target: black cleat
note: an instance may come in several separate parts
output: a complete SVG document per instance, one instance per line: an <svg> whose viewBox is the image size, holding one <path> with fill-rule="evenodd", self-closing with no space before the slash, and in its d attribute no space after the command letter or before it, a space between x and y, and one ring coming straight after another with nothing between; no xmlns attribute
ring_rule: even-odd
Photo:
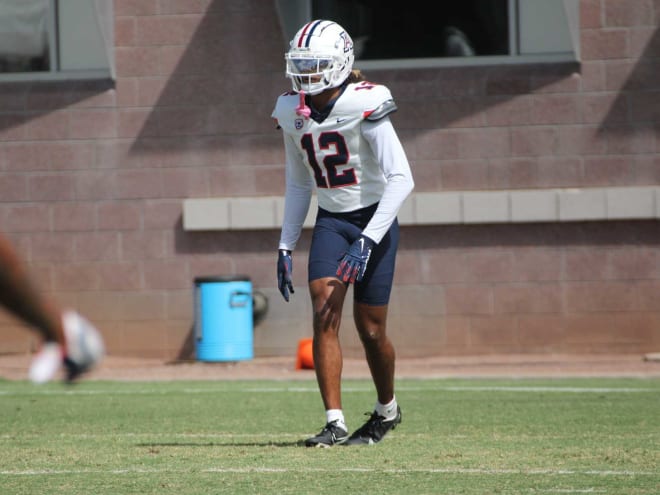
<svg viewBox="0 0 660 495"><path fill-rule="evenodd" d="M380 442L385 435L391 430L395 429L398 424L401 423L401 409L397 405L397 413L394 419L387 421L384 417L379 415L375 412L371 413L369 420L361 427L353 433L344 445L372 445Z"/></svg>
<svg viewBox="0 0 660 495"><path fill-rule="evenodd" d="M70 383L74 381L83 374L96 366L102 360L105 350L103 341L101 336L97 329L90 322L75 311L65 311L63 315L63 326L66 343L66 355L63 362L66 374L66 381Z"/></svg>
<svg viewBox="0 0 660 495"><path fill-rule="evenodd" d="M304 441L306 447L320 447L325 448L344 443L348 438L348 432L338 425L336 420L326 424L319 434Z"/></svg>

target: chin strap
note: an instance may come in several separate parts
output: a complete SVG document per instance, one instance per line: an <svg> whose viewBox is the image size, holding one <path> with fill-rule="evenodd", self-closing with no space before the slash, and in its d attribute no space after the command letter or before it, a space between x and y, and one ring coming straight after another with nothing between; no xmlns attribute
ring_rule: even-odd
<svg viewBox="0 0 660 495"><path fill-rule="evenodd" d="M305 100L305 95L304 91L300 91L299 94L300 101L299 102L299 106L295 108L296 114L297 114L302 116L306 118L309 118L311 114L311 109L306 105Z"/></svg>

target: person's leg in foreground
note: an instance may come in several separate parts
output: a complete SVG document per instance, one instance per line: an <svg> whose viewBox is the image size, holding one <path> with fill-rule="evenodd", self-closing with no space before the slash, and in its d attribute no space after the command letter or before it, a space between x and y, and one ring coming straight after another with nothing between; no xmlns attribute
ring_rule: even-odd
<svg viewBox="0 0 660 495"><path fill-rule="evenodd" d="M33 328L41 335L43 342L40 350L32 362L29 374L32 381L38 383L47 382L53 378L63 365L66 367L67 380L71 381L98 363L104 352L103 342L98 332L91 323L74 311L60 309L38 291L14 249L6 239L0 236L0 304Z"/></svg>

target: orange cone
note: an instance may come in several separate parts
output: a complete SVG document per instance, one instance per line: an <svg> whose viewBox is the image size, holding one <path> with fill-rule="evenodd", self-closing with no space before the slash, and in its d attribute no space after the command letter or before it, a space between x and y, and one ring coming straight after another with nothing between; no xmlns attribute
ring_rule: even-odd
<svg viewBox="0 0 660 495"><path fill-rule="evenodd" d="M297 357L296 362L295 369L299 370L302 369L314 369L313 350L313 338L307 338L299 340L298 344Z"/></svg>

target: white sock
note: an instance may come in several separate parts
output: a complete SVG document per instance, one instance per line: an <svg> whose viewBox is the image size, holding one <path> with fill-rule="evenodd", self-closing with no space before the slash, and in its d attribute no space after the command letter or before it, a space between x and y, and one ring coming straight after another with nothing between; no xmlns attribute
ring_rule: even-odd
<svg viewBox="0 0 660 495"><path fill-rule="evenodd" d="M338 426L342 427L346 432L347 430L343 413L343 410L339 409L330 409L326 411L326 422L329 423L336 421Z"/></svg>
<svg viewBox="0 0 660 495"><path fill-rule="evenodd" d="M378 415L384 417L387 421L391 420L395 418L397 414L397 407L396 396L390 402L386 404L382 404L377 400L375 407L375 411Z"/></svg>
<svg viewBox="0 0 660 495"><path fill-rule="evenodd" d="M60 344L53 342L45 342L40 350L32 361L29 372L29 376L32 382L41 384L49 381L54 378L61 366L63 361L63 352Z"/></svg>

